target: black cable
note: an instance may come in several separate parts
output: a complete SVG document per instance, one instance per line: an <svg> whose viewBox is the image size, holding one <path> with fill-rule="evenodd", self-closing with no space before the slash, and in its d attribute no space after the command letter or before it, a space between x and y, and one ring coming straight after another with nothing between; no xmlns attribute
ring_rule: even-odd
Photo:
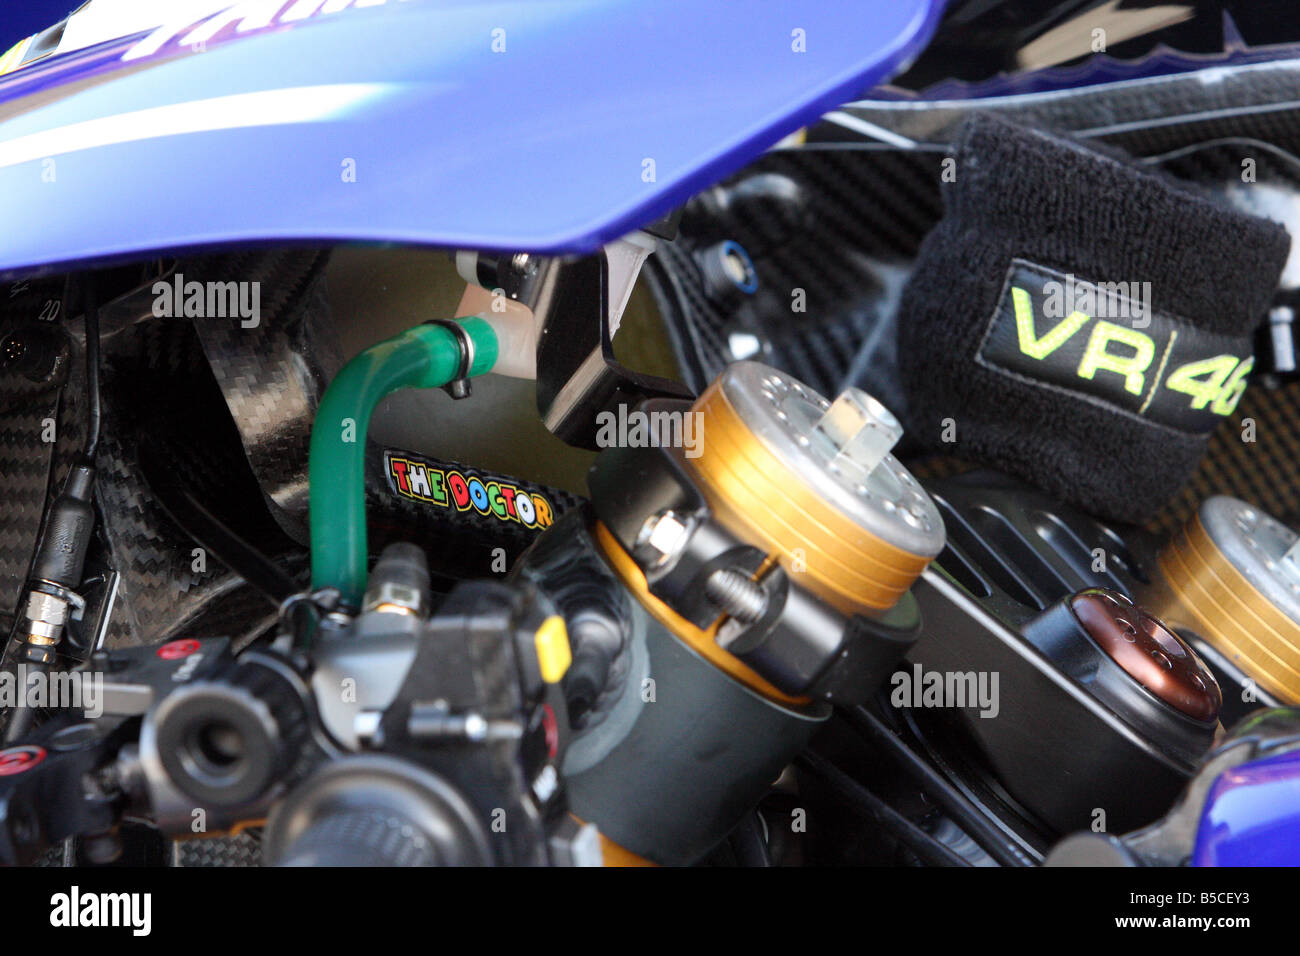
<svg viewBox="0 0 1300 956"><path fill-rule="evenodd" d="M22 704L15 704L10 710L10 718L5 730L3 742L6 747L22 741L30 731L34 722L36 708Z"/></svg>
<svg viewBox="0 0 1300 956"><path fill-rule="evenodd" d="M84 278L83 297L87 400L86 436L81 457L70 469L61 492L45 517L40 540L29 570L30 578L71 590L78 589L94 524L93 493L95 476L94 458L98 448L101 427L99 326L93 273ZM17 743L30 732L35 719L35 708L19 706L12 710L3 738L5 744ZM24 642L21 662L31 670L50 672L55 647ZM64 302L69 301L72 282L71 277L65 285Z"/></svg>
<svg viewBox="0 0 1300 956"><path fill-rule="evenodd" d="M882 824L924 862L932 865L962 867L971 866L968 861L934 838L828 760L814 751L805 751L795 762L834 787L839 793Z"/></svg>
<svg viewBox="0 0 1300 956"><path fill-rule="evenodd" d="M19 659L25 648L25 626L27 622L23 610L22 598L30 592L26 582L19 594L10 630L5 642L3 656L0 660L0 671L13 677L16 687ZM30 730L35 716L32 708L13 706L7 709L3 735L0 735L0 743L6 746L19 742ZM56 454L52 447L48 459L44 494L41 501L49 501L54 494ZM62 386L56 396L52 414L54 419L58 420L62 403ZM30 581L38 555L34 549L28 564L26 580ZM43 535L46 515L42 520L41 533L38 537L38 546ZM67 297L65 286L65 302Z"/></svg>
<svg viewBox="0 0 1300 956"><path fill-rule="evenodd" d="M933 798L974 841L1002 866L1022 867L1034 865L1032 861L973 806L970 801L919 756L910 750L877 716L864 706L859 706L848 712L850 722L870 740L877 742L887 749L904 771Z"/></svg>
<svg viewBox="0 0 1300 956"><path fill-rule="evenodd" d="M87 397L87 420L85 445L83 455L92 465L99 445L101 426L100 365L100 335L97 303L93 275L87 275L85 280L83 322L85 338L85 350Z"/></svg>

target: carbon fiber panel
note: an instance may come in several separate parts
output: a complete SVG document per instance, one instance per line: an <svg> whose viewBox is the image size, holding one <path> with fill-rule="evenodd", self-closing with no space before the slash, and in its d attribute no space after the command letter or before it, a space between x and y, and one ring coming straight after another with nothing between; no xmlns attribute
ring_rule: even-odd
<svg viewBox="0 0 1300 956"><path fill-rule="evenodd" d="M173 865L181 867L253 867L261 865L262 831L260 827L246 829L238 835L179 841L174 844Z"/></svg>
<svg viewBox="0 0 1300 956"><path fill-rule="evenodd" d="M1208 453L1191 480L1178 495L1149 525L1153 530L1168 534L1183 526L1204 499L1217 494L1227 494L1255 504L1293 528L1300 527L1300 384L1292 384L1276 390L1252 389L1246 392L1238 408L1237 419L1254 421L1254 441L1243 441L1243 428L1236 422L1226 425L1212 436Z"/></svg>
<svg viewBox="0 0 1300 956"><path fill-rule="evenodd" d="M1018 122L1089 136L1133 138L1120 144L1141 155L1222 135L1230 124L1235 133L1252 127L1284 136L1295 134L1294 114L1300 102L1300 60L1283 60L1240 67L1222 67L1160 77L1038 94L931 102L863 100L845 107L843 111L874 126L919 144L948 145L958 124L970 110L995 111ZM843 142L847 135L844 128L828 122L810 131L810 138Z"/></svg>
<svg viewBox="0 0 1300 956"><path fill-rule="evenodd" d="M211 636L229 636L238 643L248 641L274 620L275 610L211 555L196 554L194 540L170 518L148 485L137 451L143 441L161 452L207 506L264 547L279 531L264 510L247 506L260 498L236 432L190 323L180 318L149 318L106 340L102 376L103 424L97 491L104 532L121 579L117 611L109 624L108 646L158 643L192 628ZM289 558L284 546L267 549ZM306 564L297 556L298 570Z"/></svg>
<svg viewBox="0 0 1300 956"><path fill-rule="evenodd" d="M326 252L289 250L240 254L188 261L176 267L189 279L257 283L262 290L258 326L246 329L241 321L195 320L200 341L242 439L246 455L274 517L287 534L301 543L307 542L308 481L306 468L312 423L321 393L342 364L321 276L329 256Z"/></svg>
<svg viewBox="0 0 1300 956"><path fill-rule="evenodd" d="M716 236L683 234L675 243L663 244L649 263L652 288L678 350L694 360L683 363L689 385L700 391L736 356L728 345L731 332L753 332L763 345L763 358L825 393L837 393L852 367L871 368L857 354L881 323L891 320L890 306L906 278L906 265L941 212L938 183L941 154L878 150L802 149L770 153L730 183L734 186L750 176L777 174L798 184L807 204L806 223L790 229L780 242L767 242L762 255L751 250L760 289L738 309L727 310L708 298L696 257ZM736 208L720 227L748 248L765 231L762 205ZM892 349L892 334L874 337L876 346ZM882 399L897 389L876 387Z"/></svg>

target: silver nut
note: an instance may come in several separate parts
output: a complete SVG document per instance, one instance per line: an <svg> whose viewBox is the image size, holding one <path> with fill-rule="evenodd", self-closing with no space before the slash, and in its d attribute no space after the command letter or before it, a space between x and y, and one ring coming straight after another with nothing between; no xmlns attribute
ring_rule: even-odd
<svg viewBox="0 0 1300 956"><path fill-rule="evenodd" d="M67 622L68 602L61 598L39 591L32 591L29 596L26 614L27 619L32 622L40 622L57 627L63 626Z"/></svg>
<svg viewBox="0 0 1300 956"><path fill-rule="evenodd" d="M390 581L382 581L367 591L363 611L367 612L396 613L422 616L424 611L422 598L418 589L403 585Z"/></svg>
<svg viewBox="0 0 1300 956"><path fill-rule="evenodd" d="M684 520L670 509L646 519L638 533L634 549L638 556L653 568L663 567L681 554L690 538L691 530L690 523Z"/></svg>
<svg viewBox="0 0 1300 956"><path fill-rule="evenodd" d="M831 403L815 426L829 441L836 450L836 458L845 457L858 465L868 475L881 463L902 436L903 430L896 417L879 401L861 390L850 387L843 392Z"/></svg>

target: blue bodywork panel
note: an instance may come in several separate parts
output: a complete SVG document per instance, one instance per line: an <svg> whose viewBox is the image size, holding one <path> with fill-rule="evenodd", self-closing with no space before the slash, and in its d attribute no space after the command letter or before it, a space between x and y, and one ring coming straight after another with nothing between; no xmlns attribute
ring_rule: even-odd
<svg viewBox="0 0 1300 956"><path fill-rule="evenodd" d="M227 11L40 60L0 79L0 276L140 257L152 252L282 241L374 241L475 249L584 252L658 218L826 110L894 74L925 44L941 13L941 0L745 0L535 0L497 3L478 0L246 0Z"/></svg>
<svg viewBox="0 0 1300 956"><path fill-rule="evenodd" d="M1199 866L1300 866L1300 750L1283 754L1254 761L1224 772L1212 785L1208 793L1198 831L1192 863Z"/></svg>

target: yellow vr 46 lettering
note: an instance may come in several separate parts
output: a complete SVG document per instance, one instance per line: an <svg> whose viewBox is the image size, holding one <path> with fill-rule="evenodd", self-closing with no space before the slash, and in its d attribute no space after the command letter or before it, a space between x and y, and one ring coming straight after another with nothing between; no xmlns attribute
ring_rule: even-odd
<svg viewBox="0 0 1300 956"><path fill-rule="evenodd" d="M1155 343L1149 336L1137 330L1122 327L1109 322L1099 320L1093 330L1086 349L1077 369L1077 373L1081 378L1092 380L1097 371L1111 371L1124 377L1126 391L1138 396L1143 393L1144 375L1155 354ZM1135 350L1133 355L1117 355L1109 351L1108 347L1111 342L1120 343Z"/></svg>
<svg viewBox="0 0 1300 956"><path fill-rule="evenodd" d="M985 368L1017 378L1020 382L1084 395L1094 407L1103 406L1148 419L1185 433L1208 433L1237 409L1253 365L1248 337L1200 327L1177 315L1154 308L1148 282L1101 282L1080 278L1017 257L1012 263L975 358ZM1096 414L1078 407L1079 414Z"/></svg>
<svg viewBox="0 0 1300 956"><path fill-rule="evenodd" d="M1010 294L1020 354L1040 362L1045 362L1090 322L1095 322L1074 373L1077 378L1092 382L1101 371L1121 376L1123 389L1134 397L1143 395L1148 383L1147 375L1161 347L1145 332L1094 317L1076 309L1040 337L1035 324L1033 298L1027 289L1012 285ZM1229 416L1238 405L1254 362L1253 356L1242 360L1232 354L1222 354L1174 367L1159 385L1169 390L1190 396L1190 409L1207 410L1218 416ZM1176 333L1172 333L1163 348L1166 353L1171 353ZM1163 370L1167 354L1156 374L1158 380ZM1062 355L1054 362L1059 369Z"/></svg>
<svg viewBox="0 0 1300 956"><path fill-rule="evenodd" d="M1029 293L1022 289L1013 287L1012 292L1019 346L1023 353L1037 360L1043 360L1072 337L1091 317L1081 311L1074 311L1051 330L1040 338L1036 334L1032 302Z"/></svg>
<svg viewBox="0 0 1300 956"><path fill-rule="evenodd" d="M1246 386L1246 379L1254 364L1254 357L1249 357L1243 361L1232 355L1225 354L1185 364L1171 373L1166 382L1166 388L1191 396L1191 407L1195 409L1209 408L1214 414L1225 416L1233 412Z"/></svg>

